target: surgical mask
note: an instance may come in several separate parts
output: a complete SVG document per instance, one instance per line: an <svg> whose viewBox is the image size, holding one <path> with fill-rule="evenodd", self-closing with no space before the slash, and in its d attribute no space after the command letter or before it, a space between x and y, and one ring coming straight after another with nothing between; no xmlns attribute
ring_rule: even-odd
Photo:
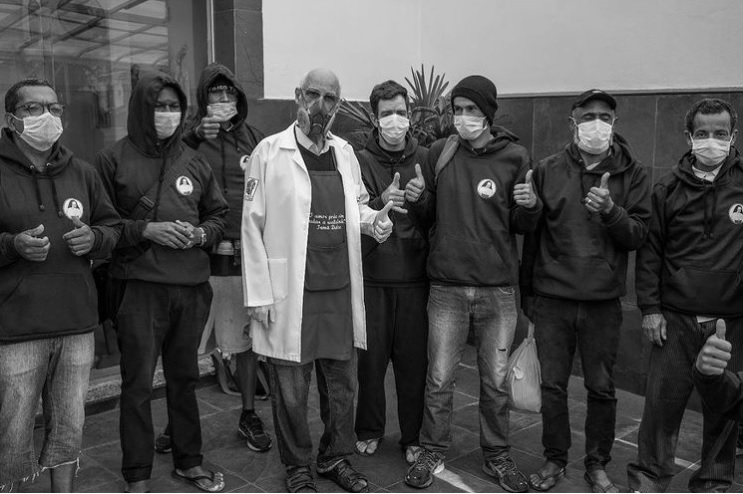
<svg viewBox="0 0 743 494"><path fill-rule="evenodd" d="M181 121L181 112L154 112L154 124L158 139L162 140L171 137L175 132L179 126Z"/></svg>
<svg viewBox="0 0 743 494"><path fill-rule="evenodd" d="M485 117L480 117L460 115L454 117L454 125L460 136L462 138L469 141L477 139L487 128Z"/></svg>
<svg viewBox="0 0 743 494"><path fill-rule="evenodd" d="M715 166L719 164L728 156L730 149L731 141L712 138L705 139L692 139L692 152L700 163L706 166Z"/></svg>
<svg viewBox="0 0 743 494"><path fill-rule="evenodd" d="M608 150L611 144L613 125L598 119L587 122L583 122L577 125L578 133L577 144L579 148L587 153L596 155L601 154Z"/></svg>
<svg viewBox="0 0 743 494"><path fill-rule="evenodd" d="M403 142L409 127L409 119L397 114L392 114L379 119L379 130L382 137L386 142L393 145L397 145Z"/></svg>
<svg viewBox="0 0 743 494"><path fill-rule="evenodd" d="M36 150L43 152L49 150L60 137L63 132L63 128L61 118L53 115L48 112L38 116L28 116L21 119L12 115L17 119L23 121L23 130L19 135L23 140Z"/></svg>
<svg viewBox="0 0 743 494"><path fill-rule="evenodd" d="M208 115L216 119L220 122L226 122L232 119L238 113L237 111L236 102L217 102L219 103L208 104L207 109Z"/></svg>

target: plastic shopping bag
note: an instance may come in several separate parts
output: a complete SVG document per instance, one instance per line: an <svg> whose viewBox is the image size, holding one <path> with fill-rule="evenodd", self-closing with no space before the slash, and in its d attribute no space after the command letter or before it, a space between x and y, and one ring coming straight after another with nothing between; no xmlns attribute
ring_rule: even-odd
<svg viewBox="0 0 743 494"><path fill-rule="evenodd" d="M509 391L509 405L514 410L525 412L539 413L541 406L541 370L538 358L536 343L534 337L534 324L530 322L527 336L521 344L509 358L506 377L506 381Z"/></svg>

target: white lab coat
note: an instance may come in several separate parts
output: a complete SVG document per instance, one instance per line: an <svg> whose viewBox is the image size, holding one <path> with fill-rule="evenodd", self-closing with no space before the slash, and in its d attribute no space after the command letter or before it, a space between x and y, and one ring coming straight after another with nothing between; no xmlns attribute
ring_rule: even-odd
<svg viewBox="0 0 743 494"><path fill-rule="evenodd" d="M288 129L263 139L254 150L246 166L244 199L242 221L242 257L244 306L251 307L274 304L276 320L265 325L255 320L251 320L251 335L253 339L253 350L258 354L279 359L299 362L301 358L301 336L305 267L311 199L311 187L309 175L298 148L293 123ZM373 235L373 223L377 212L368 206L369 197L362 180L358 162L350 145L343 139L330 135L328 141L342 179L345 198L347 242L349 253L354 341L354 347L366 349L366 333L360 234Z"/></svg>

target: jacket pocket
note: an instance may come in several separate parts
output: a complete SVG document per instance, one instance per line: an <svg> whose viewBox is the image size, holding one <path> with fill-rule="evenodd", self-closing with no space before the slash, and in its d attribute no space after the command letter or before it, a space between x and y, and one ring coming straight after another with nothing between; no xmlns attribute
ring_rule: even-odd
<svg viewBox="0 0 743 494"><path fill-rule="evenodd" d="M698 315L740 315L743 311L741 307L741 300L743 300L743 285L737 272L733 271L715 271L689 267L683 267L675 271L669 271L670 278L664 283L662 298L664 302L681 311Z"/></svg>
<svg viewBox="0 0 743 494"><path fill-rule="evenodd" d="M580 293L593 299L599 299L616 296L617 291L622 287L615 271L603 257L586 257L558 256L557 258L543 265L537 272L543 278L537 282L542 292L554 294L563 293L567 296L576 296Z"/></svg>
<svg viewBox="0 0 743 494"><path fill-rule="evenodd" d="M30 335L48 335L89 328L98 324L97 297L91 273L65 273L63 274L39 274L26 276L0 307L0 320L5 333L21 336Z"/></svg>
<svg viewBox="0 0 743 494"><path fill-rule="evenodd" d="M348 250L347 242L341 244L330 247L308 245L306 257L305 289L309 291L318 291L337 290L346 287L350 282Z"/></svg>
<svg viewBox="0 0 743 494"><path fill-rule="evenodd" d="M288 287L288 276L287 259L268 259L269 276L271 284L273 297L275 302L281 301L287 297Z"/></svg>
<svg viewBox="0 0 743 494"><path fill-rule="evenodd" d="M505 263L499 252L492 243L475 241L462 236L454 235L444 235L436 240L431 252L428 262L428 271L430 279L469 284L490 286L509 285L513 284L510 273L511 267Z"/></svg>
<svg viewBox="0 0 743 494"><path fill-rule="evenodd" d="M428 249L425 241L421 238L407 238L391 237L385 242L374 247L364 259L364 279L375 281L404 282L412 282L426 279L426 264Z"/></svg>

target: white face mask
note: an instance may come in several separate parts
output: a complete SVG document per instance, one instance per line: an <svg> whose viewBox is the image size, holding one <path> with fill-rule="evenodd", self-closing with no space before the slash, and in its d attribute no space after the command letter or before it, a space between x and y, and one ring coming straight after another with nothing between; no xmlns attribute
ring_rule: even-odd
<svg viewBox="0 0 743 494"><path fill-rule="evenodd" d="M607 151L611 144L612 133L613 125L598 119L581 123L577 125L578 131L577 146L586 153L597 155Z"/></svg>
<svg viewBox="0 0 743 494"><path fill-rule="evenodd" d="M37 150L43 152L49 150L60 137L63 131L61 118L53 115L48 112L38 116L28 116L20 119L13 114L13 117L23 121L23 132L19 134L22 139L32 147Z"/></svg>
<svg viewBox="0 0 743 494"><path fill-rule="evenodd" d="M692 139L692 150L698 161L705 166L715 166L720 164L728 156L730 149L731 141L711 138L705 139Z"/></svg>
<svg viewBox="0 0 743 494"><path fill-rule="evenodd" d="M482 117L468 116L461 115L454 117L454 124L461 138L469 141L477 139L487 129L486 118Z"/></svg>
<svg viewBox="0 0 743 494"><path fill-rule="evenodd" d="M237 111L236 102L217 102L219 103L208 104L207 109L208 115L215 118L220 122L226 122L232 119L238 113Z"/></svg>
<svg viewBox="0 0 743 494"><path fill-rule="evenodd" d="M162 140L171 137L175 132L179 126L181 121L181 112L156 112L154 114L154 123L158 139Z"/></svg>
<svg viewBox="0 0 743 494"><path fill-rule="evenodd" d="M393 145L397 145L404 142L405 136L409 128L409 119L397 114L392 114L379 119L379 130L382 137L386 142Z"/></svg>

